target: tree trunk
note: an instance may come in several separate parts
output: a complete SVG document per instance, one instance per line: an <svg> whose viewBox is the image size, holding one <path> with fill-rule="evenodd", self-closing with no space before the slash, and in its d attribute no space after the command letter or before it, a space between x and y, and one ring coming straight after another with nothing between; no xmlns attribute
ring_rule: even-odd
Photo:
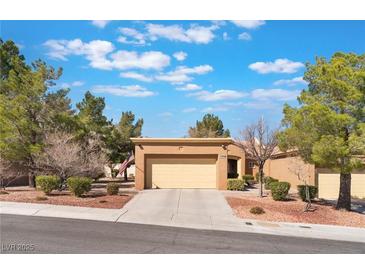
<svg viewBox="0 0 365 274"><path fill-rule="evenodd" d="M340 209L351 210L351 173L340 173L340 188L339 195L336 207L336 209Z"/></svg>
<svg viewBox="0 0 365 274"><path fill-rule="evenodd" d="M263 169L264 165L260 163L259 166L259 197L263 197L263 180L264 174Z"/></svg>
<svg viewBox="0 0 365 274"><path fill-rule="evenodd" d="M127 182L128 181L127 168L126 168L124 172L124 181Z"/></svg>
<svg viewBox="0 0 365 274"><path fill-rule="evenodd" d="M35 188L36 186L35 175L33 171L30 171L28 174L28 179L29 187Z"/></svg>

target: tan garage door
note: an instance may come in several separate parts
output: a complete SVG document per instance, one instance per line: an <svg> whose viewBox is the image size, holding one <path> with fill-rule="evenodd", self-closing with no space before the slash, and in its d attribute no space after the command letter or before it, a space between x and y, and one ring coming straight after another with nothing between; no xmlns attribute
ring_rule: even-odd
<svg viewBox="0 0 365 274"><path fill-rule="evenodd" d="M318 178L318 194L319 198L330 199L337 199L339 194L340 175L335 173L319 173ZM355 173L351 175L352 179L351 184L351 195L354 197L365 198L365 174L359 173Z"/></svg>
<svg viewBox="0 0 365 274"><path fill-rule="evenodd" d="M165 158L148 158L146 165L146 188L216 188L216 158L211 157L201 158L187 158L189 157L179 158L167 157Z"/></svg>

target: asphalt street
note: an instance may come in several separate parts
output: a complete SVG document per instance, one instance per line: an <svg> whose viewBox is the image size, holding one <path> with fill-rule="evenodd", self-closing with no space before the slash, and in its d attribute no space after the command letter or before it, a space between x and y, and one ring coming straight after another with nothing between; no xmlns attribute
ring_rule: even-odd
<svg viewBox="0 0 365 274"><path fill-rule="evenodd" d="M10 215L2 214L0 220L1 253L134 253L140 254L145 253L173 253L191 253L195 254L232 253L365 253L365 245L361 243L278 236L251 233L205 230L137 224L55 218L28 216Z"/></svg>

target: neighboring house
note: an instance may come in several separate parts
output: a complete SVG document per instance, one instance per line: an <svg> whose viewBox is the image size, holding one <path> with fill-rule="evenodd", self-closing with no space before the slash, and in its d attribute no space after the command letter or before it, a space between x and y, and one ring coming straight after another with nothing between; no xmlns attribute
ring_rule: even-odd
<svg viewBox="0 0 365 274"><path fill-rule="evenodd" d="M246 174L245 169L246 164L244 152L239 148L231 138L131 138L135 145L135 162L136 166L135 183L137 189L154 188L214 188L224 190L227 188L227 181L228 173L236 173L240 176Z"/></svg>
<svg viewBox="0 0 365 274"><path fill-rule="evenodd" d="M295 151L289 152L279 152L273 155L271 159L266 162L264 169L264 174L280 180L289 182L291 185L291 189L295 191L297 189L297 185L302 184L295 173L294 170L300 166L307 176L307 181L309 185L316 185L318 188L318 197L328 199L337 199L339 192L340 177L339 173L326 168L321 168L311 164L305 164ZM351 194L354 197L361 198L365 198L365 170L357 170L352 173ZM256 166L252 170L251 174L255 174L258 170Z"/></svg>

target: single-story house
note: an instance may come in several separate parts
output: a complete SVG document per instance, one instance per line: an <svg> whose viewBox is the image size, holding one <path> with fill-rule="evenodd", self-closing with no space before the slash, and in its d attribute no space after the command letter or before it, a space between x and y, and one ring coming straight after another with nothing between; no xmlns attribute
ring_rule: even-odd
<svg viewBox="0 0 365 274"><path fill-rule="evenodd" d="M214 188L224 190L227 188L227 181L228 173L236 173L240 176L246 174L245 169L246 165L244 153L231 138L131 138L135 146L135 185L137 189L162 188Z"/></svg>
<svg viewBox="0 0 365 274"><path fill-rule="evenodd" d="M233 139L229 138L131 138L135 146L135 184L137 189L162 188L215 188L224 191L227 187L228 174L236 174L240 177L246 174L255 175L258 170L254 162L238 145ZM290 182L292 191L296 191L297 185L302 183L293 170L299 166L307 175L308 184L318 186L319 198L337 199L339 188L339 174L328 169L320 168L313 165L304 163L295 151L289 152L282 152L278 151L266 163L264 169L265 175L284 181ZM353 197L365 198L365 171L353 171L351 193Z"/></svg>

